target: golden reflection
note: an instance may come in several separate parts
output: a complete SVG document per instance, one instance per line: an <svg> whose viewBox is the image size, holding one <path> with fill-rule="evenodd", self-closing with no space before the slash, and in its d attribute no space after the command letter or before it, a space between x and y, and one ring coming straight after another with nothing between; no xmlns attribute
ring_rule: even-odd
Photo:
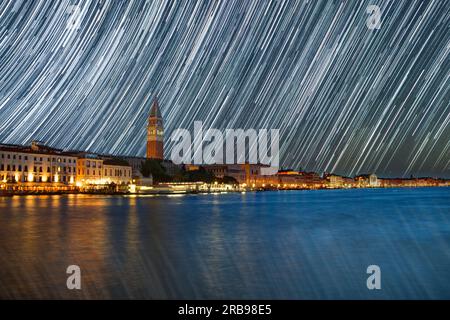
<svg viewBox="0 0 450 320"><path fill-rule="evenodd" d="M127 256L131 257L139 255L138 245L139 243L139 219L137 207L136 202L137 204L137 199L134 197L128 199L129 203L129 208L128 212L123 213L128 215L126 233L126 248Z"/></svg>

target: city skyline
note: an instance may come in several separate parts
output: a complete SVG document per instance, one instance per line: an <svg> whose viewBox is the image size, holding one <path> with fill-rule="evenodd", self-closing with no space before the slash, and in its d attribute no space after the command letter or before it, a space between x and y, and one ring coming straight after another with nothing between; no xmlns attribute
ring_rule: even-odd
<svg viewBox="0 0 450 320"><path fill-rule="evenodd" d="M431 176L450 177L450 171L449 36L446 27L449 23L450 4L436 1L393 2L389 1L362 1L349 3L340 1L253 2L245 6L240 1L199 3L143 2L109 3L87 1L76 8L70 1L55 5L40 1L1 3L0 84L0 142L26 145L32 140L41 140L54 147L123 155L144 156L149 104L157 92L165 123L165 154L171 150L170 133L177 128L192 128L194 121L203 121L206 126L221 128L280 128L280 167L320 172L332 172L349 176L373 172L386 177ZM380 29L372 30L366 26L368 4L378 5L382 12ZM73 25L66 21L74 18Z"/></svg>

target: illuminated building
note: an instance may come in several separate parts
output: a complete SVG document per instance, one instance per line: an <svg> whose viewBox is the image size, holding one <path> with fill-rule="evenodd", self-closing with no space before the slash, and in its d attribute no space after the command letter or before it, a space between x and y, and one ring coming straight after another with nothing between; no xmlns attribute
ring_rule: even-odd
<svg viewBox="0 0 450 320"><path fill-rule="evenodd" d="M6 145L0 145L0 181L7 183L13 183L30 188L35 185L48 183L70 185L75 183L76 177L76 172L77 158L58 149L48 147L34 140L30 146Z"/></svg>
<svg viewBox="0 0 450 320"><path fill-rule="evenodd" d="M211 165L206 165L202 166L206 170L211 173L218 178L231 177L235 179L239 184L245 184L249 186L261 187L264 185L273 183L275 178L276 182L277 180L276 175L272 176L266 176L261 174L261 169L269 167L270 166L259 164L215 164Z"/></svg>
<svg viewBox="0 0 450 320"><path fill-rule="evenodd" d="M164 142L164 137L163 120L161 115L157 98L155 98L152 105L149 117L147 131L147 147L146 158L149 159L164 160L164 150L163 146Z"/></svg>
<svg viewBox="0 0 450 320"><path fill-rule="evenodd" d="M374 174L370 174L369 177L369 186L374 187L378 187L379 185L378 179L376 175Z"/></svg>
<svg viewBox="0 0 450 320"><path fill-rule="evenodd" d="M83 153L78 154L77 167L77 183L79 186L90 185L101 185L105 184L102 178L103 160L99 158L96 154Z"/></svg>
<svg viewBox="0 0 450 320"><path fill-rule="evenodd" d="M334 174L325 174L324 178L328 183L328 187L331 188L351 188L355 187L355 180L349 177L342 176Z"/></svg>
<svg viewBox="0 0 450 320"><path fill-rule="evenodd" d="M79 187L88 186L99 186L112 184L121 185L132 183L132 168L127 161L121 159L113 158L104 159L95 154L85 153L80 153L77 162L78 168L77 183Z"/></svg>
<svg viewBox="0 0 450 320"><path fill-rule="evenodd" d="M111 184L124 185L131 183L132 179L132 168L125 161L117 159L110 159L104 160L97 155L84 152L71 152L49 147L34 140L30 146L9 145L5 144L0 145L0 187L15 192L46 192L75 191L87 185L107 185Z"/></svg>
<svg viewBox="0 0 450 320"><path fill-rule="evenodd" d="M375 174L366 174L364 175L360 175L355 177L355 180L357 187L363 188L372 187L378 187L380 186L380 182Z"/></svg>
<svg viewBox="0 0 450 320"><path fill-rule="evenodd" d="M332 188L339 188L343 187L344 183L343 177L338 175L330 174L325 177L329 184L329 187Z"/></svg>
<svg viewBox="0 0 450 320"><path fill-rule="evenodd" d="M128 184L132 182L132 168L125 160L117 159L109 159L103 161L103 180L107 183L113 183L117 185L121 185Z"/></svg>

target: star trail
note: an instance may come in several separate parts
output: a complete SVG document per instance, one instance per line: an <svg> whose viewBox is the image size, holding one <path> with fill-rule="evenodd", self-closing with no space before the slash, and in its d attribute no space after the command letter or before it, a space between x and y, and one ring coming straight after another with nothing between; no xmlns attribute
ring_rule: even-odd
<svg viewBox="0 0 450 320"><path fill-rule="evenodd" d="M371 172L386 176L450 176L450 0L421 1L321 1L157 1L20 1L0 0L0 143L27 144L36 139L55 147L121 155L144 156L147 118L153 97L157 94L165 122L166 156L171 154L170 132L178 128L193 129L193 121L203 121L204 127L224 128L280 128L280 159L282 167L352 175ZM366 24L369 15L365 10L372 3L381 9L380 29L370 30Z"/></svg>

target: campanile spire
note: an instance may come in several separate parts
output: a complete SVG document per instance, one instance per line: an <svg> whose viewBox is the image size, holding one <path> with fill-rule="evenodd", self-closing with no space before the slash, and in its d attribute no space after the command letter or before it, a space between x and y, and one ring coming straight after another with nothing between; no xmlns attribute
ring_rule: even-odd
<svg viewBox="0 0 450 320"><path fill-rule="evenodd" d="M158 98L155 97L152 104L148 121L147 134L147 150L146 157L149 159L164 160L164 153L163 146L164 138L163 121L159 106Z"/></svg>

